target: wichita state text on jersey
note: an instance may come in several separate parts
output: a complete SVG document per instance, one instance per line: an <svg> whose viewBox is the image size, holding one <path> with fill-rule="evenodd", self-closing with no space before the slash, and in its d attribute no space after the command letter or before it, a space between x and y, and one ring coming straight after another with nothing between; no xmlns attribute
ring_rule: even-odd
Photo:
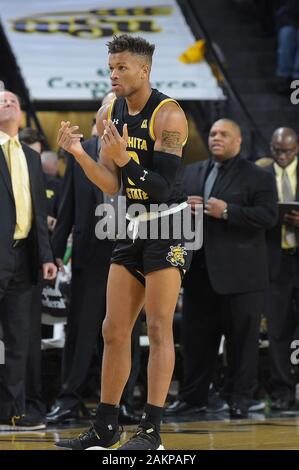
<svg viewBox="0 0 299 470"><path fill-rule="evenodd" d="M153 170L153 158L155 138L154 133L154 121L156 113L165 103L170 102L176 103L176 101L159 92L158 90L153 89L151 95L146 104L140 113L134 116L129 115L127 107L126 100L122 97L116 99L111 103L108 114L108 119L111 118L122 136L123 125L127 122L128 128L128 140L127 151L134 160L146 169ZM126 174L126 170L122 168L122 179L128 205L139 202L147 206L150 204L159 204L161 201L150 199L149 195L133 183ZM177 174L173 189L167 201L163 200L163 203L169 204L183 202L186 198L183 191L181 182L182 178L182 161L181 167Z"/></svg>

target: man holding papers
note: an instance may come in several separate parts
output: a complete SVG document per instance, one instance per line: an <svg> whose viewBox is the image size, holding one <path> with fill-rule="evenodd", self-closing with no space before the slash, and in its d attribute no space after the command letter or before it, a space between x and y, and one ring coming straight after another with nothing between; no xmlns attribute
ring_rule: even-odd
<svg viewBox="0 0 299 470"><path fill-rule="evenodd" d="M269 300L267 308L268 334L270 345L272 396L272 410L287 410L293 407L295 400L295 378L292 370L291 357L292 352L291 344L294 339L299 338L299 205L297 210L294 209L299 200L298 136L295 131L289 128L279 128L274 132L271 142L271 150L274 163L268 168L275 174L278 193L280 218L278 225L269 232L268 240L271 283L269 293Z"/></svg>

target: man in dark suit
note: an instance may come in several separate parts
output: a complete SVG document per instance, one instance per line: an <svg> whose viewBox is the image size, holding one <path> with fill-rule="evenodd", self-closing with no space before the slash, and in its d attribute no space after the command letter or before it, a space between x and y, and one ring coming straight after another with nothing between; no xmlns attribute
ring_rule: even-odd
<svg viewBox="0 0 299 470"><path fill-rule="evenodd" d="M268 335L270 348L272 397L271 408L275 410L288 410L295 404L295 390L296 376L292 370L291 357L292 352L291 344L294 339L298 339L299 327L299 254L298 250L299 242L299 210L294 210L279 221L275 228L267 233L267 238L269 253L270 286L267 307L267 315ZM299 189L298 180L299 176L298 157L298 136L294 130L289 128L279 128L274 132L271 142L271 150L274 161L267 169L275 176L279 198L281 202L288 202L299 201Z"/></svg>
<svg viewBox="0 0 299 470"><path fill-rule="evenodd" d="M102 349L101 326L106 313L106 288L111 255L114 244L115 234L111 234L112 240L97 240L95 233L95 226L99 219L95 215L96 206L105 202L113 205L117 204L117 196L113 198L106 195L88 180L78 163L70 155L63 183L63 187L57 221L52 238L52 247L59 266L63 267L62 259L64 254L68 237L73 230L71 304L67 326L66 341L63 353L62 370L62 387L58 397L47 417L48 422L56 422L79 416L80 410L87 414L81 396L93 355ZM97 162L99 151L99 137L93 137L82 144L84 149ZM126 405L122 404L120 412L123 422L130 423L135 423L140 421ZM135 342L140 339L135 337Z"/></svg>
<svg viewBox="0 0 299 470"><path fill-rule="evenodd" d="M189 202L194 212L197 204L204 204L204 236L203 248L195 253L190 270L185 277L183 315L184 383L177 401L168 407L167 414L181 413L190 410L198 410L207 405L209 386L213 377L221 336L225 334L227 347L228 365L227 390L230 406L230 417L235 418L247 417L248 405L257 377L259 326L264 300L264 292L268 285L267 257L265 239L265 230L275 224L277 215L275 182L273 176L240 156L241 134L239 126L233 121L223 119L218 121L212 126L209 137L209 146L212 159L187 166L185 177L185 187L189 195Z"/></svg>
<svg viewBox="0 0 299 470"><path fill-rule="evenodd" d="M13 93L6 91L0 94L0 218L1 222L0 239L0 298L1 306L0 317L3 329L5 348L5 364L0 366L0 430L21 429L39 429L45 427L44 423L32 422L24 417L25 409L25 381L26 361L30 324L30 305L32 289L32 284L37 282L40 267L42 267L44 279L54 279L56 274L56 267L52 262L52 253L49 245L45 204L45 193L40 158L38 154L28 147L19 143L18 136L18 130L22 116L18 98Z"/></svg>
<svg viewBox="0 0 299 470"><path fill-rule="evenodd" d="M30 332L27 361L26 384L26 413L28 418L45 422L46 408L43 398L41 377L42 359L41 342L42 332L41 323L42 307L41 303L42 291L44 284L41 278L40 282L33 288L31 302L31 309ZM57 155L52 152L44 152L45 141L43 136L35 129L29 127L22 129L19 133L19 139L22 144L25 144L37 152L41 155L41 159L46 195L46 200L47 220L49 232L52 232L55 225L61 187L61 179L56 177L57 169Z"/></svg>

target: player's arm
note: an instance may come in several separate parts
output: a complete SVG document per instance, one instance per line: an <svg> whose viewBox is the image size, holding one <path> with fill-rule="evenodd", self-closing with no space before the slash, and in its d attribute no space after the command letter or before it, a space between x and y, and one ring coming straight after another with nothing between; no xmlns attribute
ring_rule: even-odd
<svg viewBox="0 0 299 470"><path fill-rule="evenodd" d="M70 126L70 122L66 122L62 121L61 126L59 130L57 142L59 146L60 146L73 155L82 168L87 177L104 192L110 194L114 194L118 192L120 185L119 171L115 163L108 158L105 152L100 151L100 162L96 162L86 153L81 144L80 139L83 135L75 133L79 126ZM97 126L100 138L102 136L103 130L102 120L107 118L109 104L99 109L97 117Z"/></svg>
<svg viewBox="0 0 299 470"><path fill-rule="evenodd" d="M154 135L156 139L155 142L154 150L176 156L181 157L182 155L183 146L188 136L188 131L187 122L184 111L171 101L160 108L155 118L154 127Z"/></svg>
<svg viewBox="0 0 299 470"><path fill-rule="evenodd" d="M174 103L170 102L161 107L155 118L154 129L155 142L153 160L153 170L146 169L141 165L137 164L132 158L122 167L128 177L140 188L146 192L152 197L161 201L166 200L169 196L172 190L176 175L181 163L182 150L187 137L187 123L184 111Z"/></svg>

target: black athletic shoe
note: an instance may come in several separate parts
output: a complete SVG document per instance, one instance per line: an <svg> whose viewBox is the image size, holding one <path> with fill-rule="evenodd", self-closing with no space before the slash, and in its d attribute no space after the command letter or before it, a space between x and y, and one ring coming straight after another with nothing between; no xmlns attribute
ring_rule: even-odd
<svg viewBox="0 0 299 470"><path fill-rule="evenodd" d="M131 438L124 444L120 446L117 450L164 450L164 446L162 445L161 438L159 433L154 426L143 427L139 426L135 435Z"/></svg>
<svg viewBox="0 0 299 470"><path fill-rule="evenodd" d="M116 449L120 444L120 433L118 429L112 428L112 425L98 427L96 424L91 426L88 430L80 434L77 438L73 439L57 441L55 444L57 447L75 450L95 450Z"/></svg>

